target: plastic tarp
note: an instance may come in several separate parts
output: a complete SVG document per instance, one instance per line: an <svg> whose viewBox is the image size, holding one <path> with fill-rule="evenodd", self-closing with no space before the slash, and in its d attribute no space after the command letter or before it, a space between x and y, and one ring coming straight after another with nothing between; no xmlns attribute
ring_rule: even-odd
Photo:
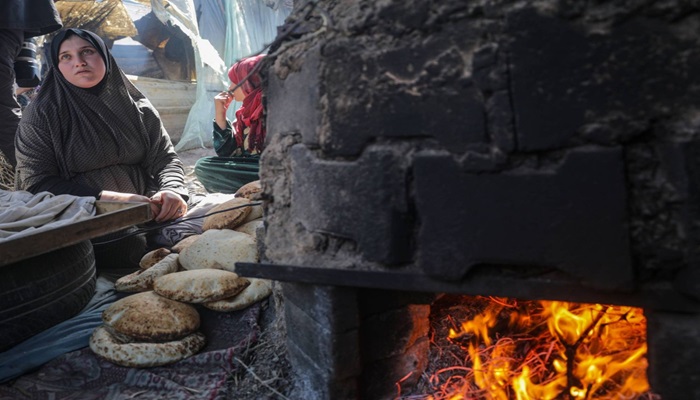
<svg viewBox="0 0 700 400"><path fill-rule="evenodd" d="M285 19L292 10L292 2L280 0L234 0L227 3L227 10L226 14L227 20L226 40L227 46L223 54L226 65L230 66L240 59L257 53L272 42L277 34L277 27L283 25ZM227 113L230 120L234 119L235 112L242 103L234 101L229 108Z"/></svg>
<svg viewBox="0 0 700 400"><path fill-rule="evenodd" d="M226 37L225 33L226 29L226 0L193 0L198 17L198 21L200 32L200 36L211 43L220 55L224 55Z"/></svg>
<svg viewBox="0 0 700 400"><path fill-rule="evenodd" d="M226 2L227 9L226 14L227 21L226 40L226 50L223 54L225 63L229 66L243 57L255 54L272 42L277 35L277 27L283 25L285 19L291 11L292 5L291 1L259 0L235 0Z"/></svg>
<svg viewBox="0 0 700 400"><path fill-rule="evenodd" d="M191 38L195 52L197 75L197 89L196 100L189 114L182 136L175 147L178 151L201 147L211 147L212 143L211 133L214 114L213 96L228 87L230 83L227 74L228 69L236 60L259 52L276 37L278 28L291 11L292 5L291 1L261 0L152 0L152 8L157 17L165 23L169 22L178 27ZM241 103L232 103L228 111L228 118L233 120L234 113ZM200 23L196 23L198 11ZM201 24L202 31L198 30Z"/></svg>
<svg viewBox="0 0 700 400"><path fill-rule="evenodd" d="M223 83L222 79L225 69L225 65L218 53L208 40L204 40L200 37L193 0L151 0L151 6L153 12L160 21L166 24L178 27L183 33L189 37L193 46L195 59L195 65L197 76L197 91L195 103L190 111L182 136L176 146L177 151L206 145L206 138L202 133L208 115L213 117L213 101L207 100L205 94L208 87L220 87Z"/></svg>

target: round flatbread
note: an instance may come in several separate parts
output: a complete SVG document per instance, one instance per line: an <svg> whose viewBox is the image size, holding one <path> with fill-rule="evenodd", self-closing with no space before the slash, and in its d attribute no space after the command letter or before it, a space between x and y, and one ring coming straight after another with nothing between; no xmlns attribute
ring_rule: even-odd
<svg viewBox="0 0 700 400"><path fill-rule="evenodd" d="M95 329L89 340L89 347L95 354L117 365L133 368L141 368L159 366L170 364L191 356L200 351L206 343L206 337L200 332L194 332L181 339L162 343L121 343L102 326Z"/></svg>
<svg viewBox="0 0 700 400"><path fill-rule="evenodd" d="M152 342L164 342L181 338L196 331L200 324L200 317L196 309L191 305L175 301L161 296L152 291L134 294L118 300L102 312L102 321L115 331L135 341Z"/></svg>
<svg viewBox="0 0 700 400"><path fill-rule="evenodd" d="M250 206L251 211L250 212L242 223L243 224L255 220L263 218L264 210L262 206L262 203L258 202L250 202L256 205L254 205Z"/></svg>
<svg viewBox="0 0 700 400"><path fill-rule="evenodd" d="M199 234L195 234L187 237L181 240L177 243L171 248L171 251L175 253L180 253L186 248L197 240L200 236Z"/></svg>
<svg viewBox="0 0 700 400"><path fill-rule="evenodd" d="M171 253L155 264L147 269L141 269L120 278L115 283L115 289L120 292L140 292L152 290L155 279L162 276L179 271L178 253Z"/></svg>
<svg viewBox="0 0 700 400"><path fill-rule="evenodd" d="M224 312L236 311L239 310L244 309L255 303L265 299L272 293L272 288L271 281L263 279L253 278L245 278L250 281L250 285L237 295L217 301L202 303L203 306L212 310Z"/></svg>
<svg viewBox="0 0 700 400"><path fill-rule="evenodd" d="M244 222L251 211L251 206L244 206L250 203L250 200L243 198L233 198L212 208L204 219L202 226L202 230L205 231L212 229L232 229Z"/></svg>
<svg viewBox="0 0 700 400"><path fill-rule="evenodd" d="M235 272L235 263L240 262L257 262L258 258L258 251L255 239L249 235L244 233L226 229L218 230L214 229L203 232L197 240L179 254L179 262L182 267L187 270L202 269L222 269Z"/></svg>
<svg viewBox="0 0 700 400"><path fill-rule="evenodd" d="M257 230L261 227L265 225L262 219L257 219L245 223L241 225L234 229L235 231L245 233L249 235L255 239L257 239Z"/></svg>
<svg viewBox="0 0 700 400"><path fill-rule="evenodd" d="M233 196L238 197L246 198L250 200L261 200L262 189L260 180L255 180L244 185L237 190Z"/></svg>
<svg viewBox="0 0 700 400"><path fill-rule="evenodd" d="M147 269L151 267L160 261L172 252L166 248L160 248L149 252L144 255L140 261L139 265L141 269Z"/></svg>
<svg viewBox="0 0 700 400"><path fill-rule="evenodd" d="M161 296L177 301L189 303L200 303L218 300L224 298L233 296L244 290L251 283L248 279L239 277L236 273L217 269L196 269L198 270L183 271L163 276L157 279L154 284L154 291Z"/></svg>

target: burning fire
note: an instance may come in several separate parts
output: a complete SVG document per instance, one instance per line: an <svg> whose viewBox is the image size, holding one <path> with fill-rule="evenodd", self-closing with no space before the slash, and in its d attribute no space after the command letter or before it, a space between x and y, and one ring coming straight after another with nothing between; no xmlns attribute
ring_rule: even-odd
<svg viewBox="0 0 700 400"><path fill-rule="evenodd" d="M452 322L448 335L449 342L464 351L464 360L456 365L436 369L429 378L429 385L433 394L421 398L433 400L487 399L491 400L602 399L653 399L646 376L646 321L640 308L591 304L576 304L556 301L524 302L500 298L480 299L485 301L485 311L463 322L454 322L452 315L446 318Z"/></svg>

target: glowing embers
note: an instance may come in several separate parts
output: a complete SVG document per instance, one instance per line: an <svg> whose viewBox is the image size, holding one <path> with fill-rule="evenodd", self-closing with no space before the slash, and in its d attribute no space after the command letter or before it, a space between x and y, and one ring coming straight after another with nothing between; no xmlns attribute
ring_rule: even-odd
<svg viewBox="0 0 700 400"><path fill-rule="evenodd" d="M522 302L511 299L444 296L434 307L431 322L434 334L429 366L426 371L427 381L419 390L430 395L403 397L407 399L495 399L499 400L590 399L653 399L659 397L650 393L646 375L646 320L641 309L628 307L543 301Z"/></svg>

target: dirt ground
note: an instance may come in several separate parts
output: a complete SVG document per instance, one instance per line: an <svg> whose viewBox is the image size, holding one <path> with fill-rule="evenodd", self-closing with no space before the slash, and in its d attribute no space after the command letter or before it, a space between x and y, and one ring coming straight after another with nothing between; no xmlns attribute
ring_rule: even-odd
<svg viewBox="0 0 700 400"><path fill-rule="evenodd" d="M282 316L283 315L279 296L273 294L264 305L260 320L261 334L257 343L246 352L243 360L234 360L239 364L237 372L230 377L228 398L232 400L249 400L268 399L273 400L287 399L292 387L292 382L290 374L290 366L287 360L286 351L286 332Z"/></svg>
<svg viewBox="0 0 700 400"><path fill-rule="evenodd" d="M212 148L196 148L191 150L179 151L178 155L185 166L185 170L186 176L185 175L186 184L191 193L206 193L206 191L196 178L194 174L194 166L197 160L203 157L216 155Z"/></svg>

